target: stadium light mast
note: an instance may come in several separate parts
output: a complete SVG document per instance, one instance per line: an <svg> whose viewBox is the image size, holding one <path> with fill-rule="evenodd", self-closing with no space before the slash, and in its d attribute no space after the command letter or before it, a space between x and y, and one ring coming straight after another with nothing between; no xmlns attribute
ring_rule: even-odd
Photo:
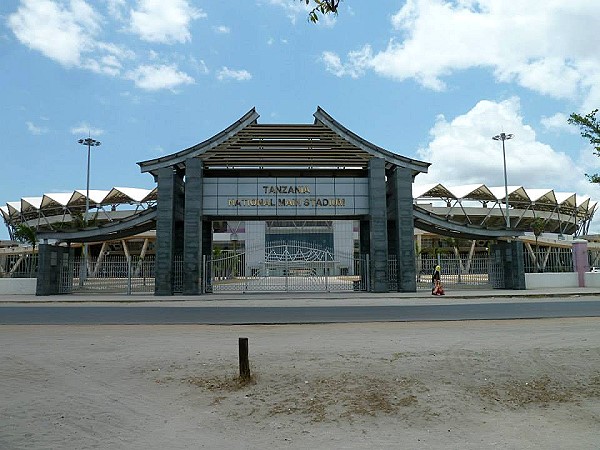
<svg viewBox="0 0 600 450"><path fill-rule="evenodd" d="M86 190L86 205L84 221L86 227L88 223L89 203L89 194L90 172L90 155L92 146L100 146L101 142L90 137L86 138L78 139L78 143L87 146L87 167Z"/></svg>
<svg viewBox="0 0 600 450"><path fill-rule="evenodd" d="M83 138L78 140L79 144L87 146L87 166L86 189L86 201L84 221L84 225L86 228L88 224L89 202L89 195L90 173L90 160L91 148L92 146L96 147L101 145L100 141L93 139L89 136L87 138ZM80 270L80 286L83 286L84 281L87 277L87 267L88 249L88 245L86 242L83 247L84 256L82 262Z"/></svg>
<svg viewBox="0 0 600 450"><path fill-rule="evenodd" d="M513 138L515 136L512 134L506 134L503 132L499 134L492 137L493 140L498 140L502 141L503 162L504 168L504 175L505 195L505 199L506 213L505 217L506 221L506 229L510 229L509 203L507 184L507 171L506 166L505 145L505 141Z"/></svg>

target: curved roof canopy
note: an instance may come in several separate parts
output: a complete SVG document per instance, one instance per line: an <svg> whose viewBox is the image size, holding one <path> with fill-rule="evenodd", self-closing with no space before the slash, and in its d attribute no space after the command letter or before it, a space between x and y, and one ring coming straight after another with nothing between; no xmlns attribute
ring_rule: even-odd
<svg viewBox="0 0 600 450"><path fill-rule="evenodd" d="M99 242L109 240L114 240L136 235L155 228L156 213L156 207L152 207L138 214L131 216L119 221L111 222L98 226L86 228L81 230L63 231L45 231L37 233L40 240L49 239L54 239L65 242Z"/></svg>
<svg viewBox="0 0 600 450"><path fill-rule="evenodd" d="M508 186L508 201L511 211L510 215L513 226L526 230L530 229L532 221L537 217L542 217L547 223L547 231L554 231L568 233L573 232L578 228L584 231L592 220L597 204L586 197L579 197L573 192L556 192L551 189L533 189L520 186ZM505 220L504 215L506 196L505 187L477 185L445 186L441 184L413 186L413 196L417 204L424 206L424 202L431 201L432 211L448 218L456 218L463 216L464 223L481 223L490 226L501 227ZM435 201L445 202L446 206L444 212Z"/></svg>
<svg viewBox="0 0 600 450"><path fill-rule="evenodd" d="M384 158L387 167L399 166L411 169L414 174L426 172L430 164L425 162L408 158L386 150L371 143L352 132L336 121L319 106L314 114L314 124L258 124L259 115L254 108L249 111L237 121L216 135L196 145L170 155L146 161L138 162L142 172L149 172L155 175L160 168L175 167L185 170L185 159L197 157L203 160L205 169L317 169L366 168L369 160L374 157Z"/></svg>
<svg viewBox="0 0 600 450"><path fill-rule="evenodd" d="M47 193L40 197L24 197L18 202L8 202L5 207L0 207L0 213L6 221L15 224L31 219L36 218L40 215L47 216L58 215L68 212L81 212L85 210L86 200L86 190L75 190L67 193ZM123 204L142 205L150 205L157 200L157 188L148 189L115 187L109 190L90 190L89 200L90 208L96 208Z"/></svg>

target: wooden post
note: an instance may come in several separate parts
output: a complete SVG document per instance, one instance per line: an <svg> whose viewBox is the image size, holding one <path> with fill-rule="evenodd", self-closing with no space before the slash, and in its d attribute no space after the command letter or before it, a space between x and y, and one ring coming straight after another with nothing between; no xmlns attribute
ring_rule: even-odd
<svg viewBox="0 0 600 450"><path fill-rule="evenodd" d="M251 377L249 361L248 356L248 338L239 338L239 362L240 378L243 380L249 380Z"/></svg>

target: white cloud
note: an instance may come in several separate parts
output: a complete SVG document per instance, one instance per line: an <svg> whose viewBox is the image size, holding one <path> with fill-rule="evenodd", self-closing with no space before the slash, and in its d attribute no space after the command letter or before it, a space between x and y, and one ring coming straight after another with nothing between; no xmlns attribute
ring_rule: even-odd
<svg viewBox="0 0 600 450"><path fill-rule="evenodd" d="M79 66L81 59L81 55L92 50L94 46L93 39L99 29L99 24L93 19L97 16L91 7L81 0L71 2L70 8L49 0L23 0L17 11L9 16L8 25L20 42L54 60L66 66Z"/></svg>
<svg viewBox="0 0 600 450"><path fill-rule="evenodd" d="M96 73L112 76L116 76L120 74L120 65L109 65L103 64L104 57L100 61L92 58L87 58L82 62L81 67L82 67Z"/></svg>
<svg viewBox="0 0 600 450"><path fill-rule="evenodd" d="M204 60L200 59L201 60L197 60L195 57L191 56L189 59L191 64L195 68L198 73L204 74L208 74L209 70Z"/></svg>
<svg viewBox="0 0 600 450"><path fill-rule="evenodd" d="M219 26L212 27L214 31L219 34L229 34L231 30L229 29L231 28L223 25L219 25Z"/></svg>
<svg viewBox="0 0 600 450"><path fill-rule="evenodd" d="M550 131L562 132L566 132L572 134L578 134L578 130L575 126L568 123L568 116L562 113L557 113L549 117L543 116L540 121L545 128Z"/></svg>
<svg viewBox="0 0 600 450"><path fill-rule="evenodd" d="M75 135L93 136L91 137L98 136L104 134L104 130L99 128L95 128L86 122L81 122L80 124L75 126L70 129L70 132Z"/></svg>
<svg viewBox="0 0 600 450"><path fill-rule="evenodd" d="M121 64L120 60L134 57L133 53L114 44L101 41L99 38L103 16L82 0L72 0L68 3L48 0L23 0L17 11L8 17L8 25L20 42L32 49L40 52L47 57L67 67L77 67L108 75L115 76L120 73Z"/></svg>
<svg viewBox="0 0 600 450"><path fill-rule="evenodd" d="M285 12L287 16L294 25L295 25L299 16L306 21L308 21L308 14L315 6L311 4L307 5L305 1L291 0L269 0L269 4L282 8ZM319 15L319 20L315 26L324 26L330 28L334 26L336 22L336 16L333 14L328 14L324 15Z"/></svg>
<svg viewBox="0 0 600 450"><path fill-rule="evenodd" d="M306 18L310 9L308 5L306 5L304 1L288 0L269 0L269 4L280 7L284 10L287 16L293 24L295 24L299 15L303 14Z"/></svg>
<svg viewBox="0 0 600 450"><path fill-rule="evenodd" d="M40 135L48 132L49 131L47 127L43 127L37 126L31 122L27 120L26 124L29 132L34 135Z"/></svg>
<svg viewBox="0 0 600 450"><path fill-rule="evenodd" d="M368 45L357 51L349 52L348 57L349 61L346 63L342 63L338 55L332 52L324 51L321 58L324 63L327 71L328 71L339 77L345 76L349 76L353 78L357 78L364 75L366 69L369 65L369 62L372 57L372 51Z"/></svg>
<svg viewBox="0 0 600 450"><path fill-rule="evenodd" d="M383 50L366 56L363 50L349 54L346 63L339 61L338 67L355 67L372 70L380 75L398 80L414 79L426 87L437 90L445 89L445 77L457 71L473 68L491 69L498 81L514 81L522 86L545 95L569 99L579 96L586 108L600 101L600 54L597 50L597 18L600 14L600 3L583 0L547 0L541 8L539 2L508 2L504 0L408 0L392 18L392 23L397 33ZM322 58L329 70L335 72L335 66L327 65L336 55L329 52L327 58ZM336 71L352 77L361 71L356 70Z"/></svg>
<svg viewBox="0 0 600 450"><path fill-rule="evenodd" d="M514 138L505 142L508 185L520 185L530 188L547 188L563 191L581 192L583 188L589 190L584 175L586 168L577 163L564 153L558 151L536 139L536 133L530 125L524 123L520 111L520 102L517 97L500 102L482 100L466 113L449 120L442 116L438 117L430 133L432 139L427 146L418 151L420 158L432 163L428 174L416 177L416 183L423 184L438 182L453 185L484 183L489 186L504 186L504 177L502 147L501 142L492 140L493 136L503 131L514 135Z"/></svg>
<svg viewBox="0 0 600 450"><path fill-rule="evenodd" d="M126 0L106 0L107 4L108 11L111 16L117 20L123 21L126 14L126 10L127 4Z"/></svg>
<svg viewBox="0 0 600 450"><path fill-rule="evenodd" d="M143 40L151 42L168 43L184 43L191 40L191 35L189 28L191 21L200 18L207 17L204 12L191 6L187 0L138 0L137 5L137 9L131 10L131 16L130 29Z"/></svg>
<svg viewBox="0 0 600 450"><path fill-rule="evenodd" d="M218 71L217 76L217 80L229 80L229 79L237 81L244 81L249 80L253 77L248 71L244 70L234 70L227 67L223 66L221 70Z"/></svg>
<svg viewBox="0 0 600 450"><path fill-rule="evenodd" d="M142 89L150 91L154 91L162 89L168 89L172 90L181 85L194 83L194 79L185 73L178 70L175 65L159 65L157 66L143 65L135 69L126 73L125 78L133 80L136 86Z"/></svg>

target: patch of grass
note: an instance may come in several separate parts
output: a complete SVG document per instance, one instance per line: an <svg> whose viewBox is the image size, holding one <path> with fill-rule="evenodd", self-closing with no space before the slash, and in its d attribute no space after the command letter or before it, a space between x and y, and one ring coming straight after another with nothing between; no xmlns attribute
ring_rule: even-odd
<svg viewBox="0 0 600 450"><path fill-rule="evenodd" d="M225 377L211 377L207 378L199 377L188 377L183 380L189 384L200 387L209 391L215 392L216 391L221 391L232 392L240 390L257 383L257 378L254 374L248 379L244 379L238 376L229 378Z"/></svg>
<svg viewBox="0 0 600 450"><path fill-rule="evenodd" d="M307 381L298 387L299 394L277 402L269 409L269 415L286 414L298 414L309 417L312 422L318 422L340 418L351 419L355 416L368 416L375 417L381 414L390 415L397 413L400 409L417 405L417 397L412 392L420 387L418 382L405 378L392 380L345 374L336 377L320 378Z"/></svg>
<svg viewBox="0 0 600 450"><path fill-rule="evenodd" d="M588 383L578 382L569 384L554 380L547 376L537 378L526 381L518 380L513 380L500 384L490 383L478 390L481 398L488 400L492 400L501 405L513 408L518 408L530 405L546 406L550 404L572 402L588 397L596 397L600 395L600 376L590 379Z"/></svg>

